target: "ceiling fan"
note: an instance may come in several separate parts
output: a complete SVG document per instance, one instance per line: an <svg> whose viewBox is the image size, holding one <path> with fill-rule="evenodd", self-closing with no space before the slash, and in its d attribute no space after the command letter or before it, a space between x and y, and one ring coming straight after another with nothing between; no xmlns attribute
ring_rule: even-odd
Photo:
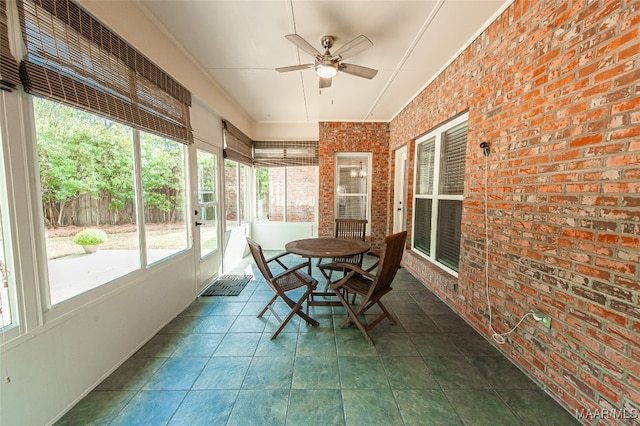
<svg viewBox="0 0 640 426"><path fill-rule="evenodd" d="M342 60L359 53L374 45L366 36L360 35L344 45L332 54L330 51L335 40L333 36L327 35L323 36L321 40L322 47L326 50L323 55L315 48L298 34L289 34L285 36L288 40L307 53L315 58L315 63L297 65L275 68L279 72L287 72L301 70L310 68L314 68L320 78L319 85L320 89L330 87L332 82L332 78L340 71L363 78L371 79L376 75L378 71L374 69L366 67L342 62Z"/></svg>

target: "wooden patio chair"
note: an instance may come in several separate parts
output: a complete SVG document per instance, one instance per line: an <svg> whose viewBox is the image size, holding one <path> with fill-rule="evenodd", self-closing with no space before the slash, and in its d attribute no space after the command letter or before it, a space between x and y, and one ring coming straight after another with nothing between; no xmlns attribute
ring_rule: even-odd
<svg viewBox="0 0 640 426"><path fill-rule="evenodd" d="M276 331L270 337L274 340L291 319L296 314L306 321L306 323L317 327L319 323L308 315L308 303L306 314L303 310L304 303L307 302L310 295L316 288L318 281L301 270L308 265L303 263L294 267L288 268L280 259L289 253L285 252L281 253L266 260L261 246L251 239L247 237L247 241L253 257L256 264L268 285L275 293L273 297L256 317L260 318L269 309L272 314L280 324ZM278 300L278 298L282 299L290 308L288 315L282 320L273 308L273 304ZM301 288L306 286L306 291L297 300L292 298L287 295L288 292ZM275 262L284 270L274 276L269 266L270 262Z"/></svg>
<svg viewBox="0 0 640 426"><path fill-rule="evenodd" d="M365 219L335 219L335 225L334 236L337 238L352 239L365 241L367 220ZM317 267L325 278L327 283L327 288L331 281L331 276L334 271L344 272L344 267L339 265L347 263L362 266L363 254L359 254L354 256L338 258L332 258L331 261L322 263L323 259L318 259Z"/></svg>
<svg viewBox="0 0 640 426"><path fill-rule="evenodd" d="M386 318L395 326L396 320L383 304L381 298L392 290L391 284L400 266L403 254L407 232L403 231L386 237L382 249L378 266L375 275L356 265L350 264L342 264L347 273L343 278L330 285L347 311L347 319L340 324L341 329L353 322L371 345L375 344L369 333L369 331ZM376 304L383 312L370 323L363 324L360 317ZM361 296L361 303L354 307L348 302L349 293Z"/></svg>

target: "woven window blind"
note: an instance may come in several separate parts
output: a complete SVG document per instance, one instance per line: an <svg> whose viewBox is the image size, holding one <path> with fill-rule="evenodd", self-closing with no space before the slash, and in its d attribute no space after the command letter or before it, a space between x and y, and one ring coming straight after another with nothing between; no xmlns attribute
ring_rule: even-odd
<svg viewBox="0 0 640 426"><path fill-rule="evenodd" d="M3 0L0 3L0 90L13 90L20 81L17 63L10 50L8 35L8 20L6 6L7 8L7 2Z"/></svg>
<svg viewBox="0 0 640 426"><path fill-rule="evenodd" d="M318 141L255 141L253 145L254 153L254 167L267 167L314 166L318 166Z"/></svg>
<svg viewBox="0 0 640 426"><path fill-rule="evenodd" d="M73 2L69 0L18 0L18 7L23 37L28 52L20 66L20 75L26 92L45 97L98 114L142 130L188 144L193 142L189 113L191 102L191 93L135 49Z"/></svg>
<svg viewBox="0 0 640 426"><path fill-rule="evenodd" d="M249 166L253 166L253 154L252 156L253 141L240 130L227 121L223 121L223 133L225 148L224 154L226 158Z"/></svg>

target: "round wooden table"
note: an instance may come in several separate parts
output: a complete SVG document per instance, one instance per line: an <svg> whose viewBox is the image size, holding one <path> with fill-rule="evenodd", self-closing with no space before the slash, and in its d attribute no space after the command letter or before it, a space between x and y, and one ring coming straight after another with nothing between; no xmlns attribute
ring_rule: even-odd
<svg viewBox="0 0 640 426"><path fill-rule="evenodd" d="M361 254L367 252L371 247L370 243L364 241L340 238L321 237L319 238L311 238L292 241L285 245L285 250L291 253L297 254L303 257L312 258L322 258L345 257Z"/></svg>
<svg viewBox="0 0 640 426"><path fill-rule="evenodd" d="M312 271L311 258L336 258L353 256L367 252L371 247L370 243L360 240L338 238L320 237L318 238L311 238L292 241L285 245L285 250L291 253L295 254L308 258L308 273L311 277ZM332 293L326 292L312 292L308 302L309 306L342 306L339 301L314 300L316 296L336 296Z"/></svg>

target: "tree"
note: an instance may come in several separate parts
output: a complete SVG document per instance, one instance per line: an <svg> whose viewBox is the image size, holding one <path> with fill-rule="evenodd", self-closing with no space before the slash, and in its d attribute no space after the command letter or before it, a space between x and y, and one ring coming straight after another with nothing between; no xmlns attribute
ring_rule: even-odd
<svg viewBox="0 0 640 426"><path fill-rule="evenodd" d="M34 98L34 103L44 218L51 225L64 225L78 221L77 215L89 219L87 224L98 225L105 220L112 224L135 223L135 191L133 167L133 129L105 118L57 103ZM170 222L183 219L185 179L184 148L182 144L140 131L141 175L145 213L154 222ZM82 204L81 211L75 211L81 199L86 200L88 196L91 202Z"/></svg>
<svg viewBox="0 0 640 426"><path fill-rule="evenodd" d="M133 199L132 149L132 134L130 129L92 114L56 103L34 98L34 107L40 169L40 180L45 218L51 225L64 225L65 208L84 194L99 200L103 195L109 199L109 208L116 210L123 205L123 200ZM95 218L98 222L101 216L99 211Z"/></svg>
<svg viewBox="0 0 640 426"><path fill-rule="evenodd" d="M170 223L182 218L181 214L184 209L185 168L184 161L184 146L179 143L157 136L142 132L141 139L143 199L147 215L152 216L151 212L154 208L163 213L162 221ZM147 219L153 221L152 217Z"/></svg>

